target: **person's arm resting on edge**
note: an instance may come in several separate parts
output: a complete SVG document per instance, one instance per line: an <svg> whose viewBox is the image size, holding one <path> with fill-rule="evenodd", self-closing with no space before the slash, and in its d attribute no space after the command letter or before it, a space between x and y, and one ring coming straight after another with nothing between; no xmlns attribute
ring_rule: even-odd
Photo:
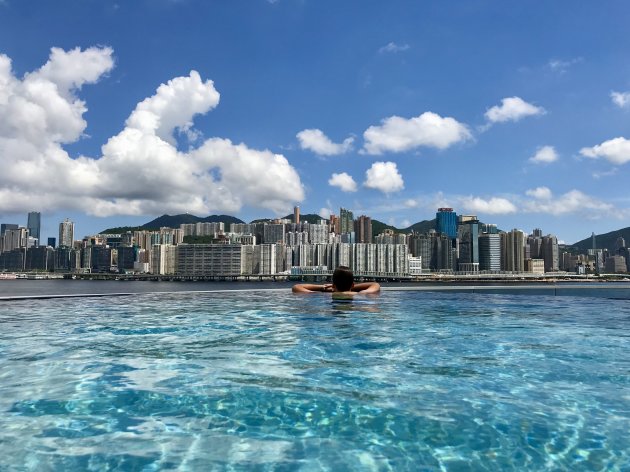
<svg viewBox="0 0 630 472"><path fill-rule="evenodd" d="M332 292L333 290L331 284L297 284L292 287L292 293L301 293L322 292Z"/></svg>
<svg viewBox="0 0 630 472"><path fill-rule="evenodd" d="M366 282L364 283L354 284L352 288L352 292L359 292L364 294L375 293L380 293L380 285L376 282Z"/></svg>

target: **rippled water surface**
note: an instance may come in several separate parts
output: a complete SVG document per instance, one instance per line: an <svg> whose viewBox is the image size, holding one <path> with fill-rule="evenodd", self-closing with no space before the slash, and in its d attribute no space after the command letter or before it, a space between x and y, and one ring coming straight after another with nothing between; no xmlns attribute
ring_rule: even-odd
<svg viewBox="0 0 630 472"><path fill-rule="evenodd" d="M287 292L256 292L192 294L145 294L129 297L3 302L0 308L0 470L469 470L630 470L630 302L624 300L405 292L386 292L376 299L332 302L329 295L295 296Z"/></svg>

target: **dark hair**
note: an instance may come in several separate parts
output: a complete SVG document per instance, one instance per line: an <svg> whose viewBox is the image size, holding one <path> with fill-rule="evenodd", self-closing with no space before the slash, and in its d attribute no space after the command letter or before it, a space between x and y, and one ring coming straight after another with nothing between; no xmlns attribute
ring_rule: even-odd
<svg viewBox="0 0 630 472"><path fill-rule="evenodd" d="M352 288L354 281L354 277L352 272L349 267L344 266L340 266L335 269L332 279L332 282L336 290L341 291L348 291Z"/></svg>

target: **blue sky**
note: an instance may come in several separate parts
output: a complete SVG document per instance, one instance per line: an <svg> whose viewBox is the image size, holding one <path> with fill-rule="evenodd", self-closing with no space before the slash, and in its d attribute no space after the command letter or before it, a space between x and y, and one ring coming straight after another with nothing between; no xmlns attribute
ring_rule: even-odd
<svg viewBox="0 0 630 472"><path fill-rule="evenodd" d="M629 169L630 165L630 4L623 1L598 2L446 1L365 1L288 0L210 1L176 0L52 2L3 0L0 9L0 221L25 224L27 210L43 211L43 237L56 235L58 223L67 216L75 221L79 237L111 226L141 224L163 213L230 214L246 220L287 214L298 203L304 213L337 213L340 205L400 227L434 217L437 206L452 206L458 213L473 214L504 229L541 229L567 242L630 225Z"/></svg>

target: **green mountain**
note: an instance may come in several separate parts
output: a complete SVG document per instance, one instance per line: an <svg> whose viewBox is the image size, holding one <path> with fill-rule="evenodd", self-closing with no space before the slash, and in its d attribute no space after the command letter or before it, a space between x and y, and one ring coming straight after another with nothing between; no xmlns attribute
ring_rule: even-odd
<svg viewBox="0 0 630 472"><path fill-rule="evenodd" d="M630 243L630 227L620 229L596 236L596 244L597 248L602 249L614 250L615 243L618 238L622 237L626 240L626 244ZM580 253L586 253L588 249L592 249L592 238L588 237L568 247L573 248Z"/></svg>
<svg viewBox="0 0 630 472"><path fill-rule="evenodd" d="M191 214L169 215L165 214L138 227L124 227L108 228L101 233L116 234L121 234L128 231L147 230L157 230L161 227L179 228L180 224L193 224L199 222L224 222L227 231L231 223L246 223L238 218L228 215L213 215L203 218ZM435 228L435 219L418 222L406 228L400 229L377 220L372 219L372 230L373 236L383 233L386 230L391 230L397 233L408 233L413 231L423 233ZM316 224L322 220L322 217L316 214L304 214L299 216L301 221ZM251 223L268 222L272 220L271 218L264 218L251 221ZM293 220L293 214L288 214L283 219ZM630 239L629 235L626 239Z"/></svg>
<svg viewBox="0 0 630 472"><path fill-rule="evenodd" d="M203 218L191 214L169 215L165 214L139 227L122 227L110 228L102 231L101 233L116 234L121 234L128 231L147 230L158 230L162 227L179 228L181 224L193 224L199 222L223 222L227 229L231 223L244 223L244 221L229 215L213 215Z"/></svg>

